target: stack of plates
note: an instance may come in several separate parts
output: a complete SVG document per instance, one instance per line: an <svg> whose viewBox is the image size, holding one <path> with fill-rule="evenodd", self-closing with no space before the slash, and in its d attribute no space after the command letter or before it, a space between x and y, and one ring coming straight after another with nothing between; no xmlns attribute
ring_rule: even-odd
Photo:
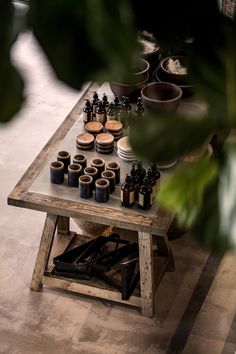
<svg viewBox="0 0 236 354"><path fill-rule="evenodd" d="M108 121L105 123L105 127L106 131L114 136L114 140L116 141L120 139L123 135L123 124L121 122L114 120L110 120L112 121Z"/></svg>
<svg viewBox="0 0 236 354"><path fill-rule="evenodd" d="M78 149L87 150L92 149L94 146L94 136L92 134L88 133L80 133L76 138L76 144Z"/></svg>
<svg viewBox="0 0 236 354"><path fill-rule="evenodd" d="M120 158L128 162L129 162L133 161L137 159L134 154L128 141L128 137L127 136L120 139L117 144L117 153Z"/></svg>
<svg viewBox="0 0 236 354"><path fill-rule="evenodd" d="M85 124L85 130L89 133L96 136L98 134L103 132L103 124L99 122L93 121L91 122L89 122Z"/></svg>
<svg viewBox="0 0 236 354"><path fill-rule="evenodd" d="M96 136L96 150L98 153L102 153L107 154L112 153L114 148L114 138L112 134L106 133L101 133Z"/></svg>

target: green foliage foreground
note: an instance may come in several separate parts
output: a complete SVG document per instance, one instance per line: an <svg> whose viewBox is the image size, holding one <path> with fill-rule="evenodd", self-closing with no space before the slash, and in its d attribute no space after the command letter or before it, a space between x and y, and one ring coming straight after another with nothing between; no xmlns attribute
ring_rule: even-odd
<svg viewBox="0 0 236 354"><path fill-rule="evenodd" d="M20 108L24 100L23 81L10 60L10 49L20 31L28 28L32 30L49 60L58 78L77 90L86 81L93 80L108 81L123 77L128 73L140 56L140 50L136 41L138 30L146 30L152 32L156 37L163 51L175 53L183 45L186 38L194 38L188 54L188 71L196 92L208 103L208 112L197 121L192 121L186 117L175 114L168 117L164 115L146 116L144 120L130 118L130 140L135 151L145 159L151 161L166 161L178 158L198 148L215 132L220 132L219 136L223 137L213 158L204 157L176 171L162 186L161 191L157 198L162 205L178 214L180 223L189 229L200 243L209 249L218 252L236 248L236 146L234 137L236 121L236 25L235 19L227 19L219 12L217 0L199 1L191 2L187 0L155 3L155 8L152 1L122 0L34 0L30 2L28 14L23 18L17 17L12 4L9 0L0 0L0 99L0 121L5 122L11 119Z"/></svg>

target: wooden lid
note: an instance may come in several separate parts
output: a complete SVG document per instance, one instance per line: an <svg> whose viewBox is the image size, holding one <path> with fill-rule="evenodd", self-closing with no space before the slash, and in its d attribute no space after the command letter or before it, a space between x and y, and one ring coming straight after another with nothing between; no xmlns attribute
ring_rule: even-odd
<svg viewBox="0 0 236 354"><path fill-rule="evenodd" d="M81 145L88 145L92 144L94 140L94 136L92 134L88 133L82 133L78 135L76 139L77 143Z"/></svg>
<svg viewBox="0 0 236 354"><path fill-rule="evenodd" d="M108 121L105 123L105 127L108 131L113 132L118 132L123 128L123 124L121 122L114 120L110 120L112 121Z"/></svg>
<svg viewBox="0 0 236 354"><path fill-rule="evenodd" d="M96 142L100 145L108 145L113 143L114 142L114 138L112 134L106 133L101 133L96 136Z"/></svg>
<svg viewBox="0 0 236 354"><path fill-rule="evenodd" d="M93 121L94 122L89 122L85 124L85 127L86 131L96 133L100 133L103 129L103 124L99 122Z"/></svg>

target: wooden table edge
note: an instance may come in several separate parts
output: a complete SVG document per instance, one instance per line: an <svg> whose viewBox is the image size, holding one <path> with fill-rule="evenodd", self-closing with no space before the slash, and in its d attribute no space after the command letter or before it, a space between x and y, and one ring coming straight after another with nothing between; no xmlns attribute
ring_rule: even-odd
<svg viewBox="0 0 236 354"><path fill-rule="evenodd" d="M48 141L40 152L33 161L22 176L9 195L8 201L21 199L37 177L42 169L46 164L48 160L53 154L61 141L76 122L78 118L78 116L82 111L83 106L85 97L88 97L88 95L91 91L98 90L101 85L94 83L89 83L86 89L78 101L73 108L60 125L55 132ZM11 203L10 205L15 205Z"/></svg>

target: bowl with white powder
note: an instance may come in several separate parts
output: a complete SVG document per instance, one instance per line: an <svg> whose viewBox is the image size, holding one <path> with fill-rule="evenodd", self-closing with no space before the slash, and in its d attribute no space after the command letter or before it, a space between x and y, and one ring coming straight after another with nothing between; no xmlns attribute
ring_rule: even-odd
<svg viewBox="0 0 236 354"><path fill-rule="evenodd" d="M164 76L165 80L178 85L187 85L188 83L188 76L187 65L186 61L187 61L185 56L171 56L164 59L160 62L160 68L162 72L162 76Z"/></svg>

